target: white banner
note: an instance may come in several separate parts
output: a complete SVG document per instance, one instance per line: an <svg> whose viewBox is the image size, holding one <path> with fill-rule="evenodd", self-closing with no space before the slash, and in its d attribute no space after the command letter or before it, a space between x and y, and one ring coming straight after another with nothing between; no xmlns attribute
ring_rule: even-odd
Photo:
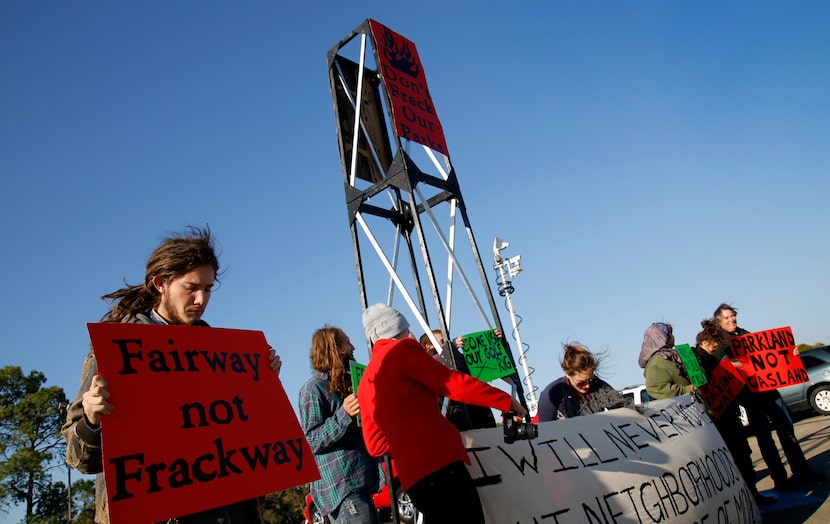
<svg viewBox="0 0 830 524"><path fill-rule="evenodd" d="M717 429L691 396L650 402L642 407L643 413L626 408L570 419L539 424L539 438L504 444L502 428L471 431L462 434L472 463L468 468L478 487L487 522L491 524L590 523L752 523L762 521L758 509Z"/></svg>

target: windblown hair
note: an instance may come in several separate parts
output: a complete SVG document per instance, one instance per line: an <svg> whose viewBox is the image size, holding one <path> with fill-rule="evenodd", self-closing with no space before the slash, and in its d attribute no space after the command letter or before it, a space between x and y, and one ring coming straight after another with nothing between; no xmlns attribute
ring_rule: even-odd
<svg viewBox="0 0 830 524"><path fill-rule="evenodd" d="M316 331L312 337L310 355L311 367L318 371L329 374L330 380L330 392L345 397L352 392L349 370L340 352L341 346L346 343L347 337L339 327L325 326Z"/></svg>
<svg viewBox="0 0 830 524"><path fill-rule="evenodd" d="M714 312L713 317L716 319L720 319L724 311L731 311L737 315L738 309L731 305L725 303L721 303Z"/></svg>
<svg viewBox="0 0 830 524"><path fill-rule="evenodd" d="M594 356L588 348L577 342L571 343L563 344L564 352L564 356L561 365L566 375L572 375L576 373L592 371L597 369L600 365L602 360L601 355Z"/></svg>
<svg viewBox="0 0 830 524"><path fill-rule="evenodd" d="M721 328L719 323L716 318L712 318L701 321L702 330L696 335L696 343L699 347L705 341L716 343L719 348L724 348L728 343L727 333Z"/></svg>
<svg viewBox="0 0 830 524"><path fill-rule="evenodd" d="M218 283L219 264L209 226L203 229L188 225L188 232L174 234L165 239L153 252L147 262L144 283L140 285L128 285L125 279L125 287L100 297L110 306L110 310L102 317L102 322L119 322L128 317L148 310L157 306L161 298L152 281L157 276L168 282L189 272L200 266L207 265L213 268Z"/></svg>

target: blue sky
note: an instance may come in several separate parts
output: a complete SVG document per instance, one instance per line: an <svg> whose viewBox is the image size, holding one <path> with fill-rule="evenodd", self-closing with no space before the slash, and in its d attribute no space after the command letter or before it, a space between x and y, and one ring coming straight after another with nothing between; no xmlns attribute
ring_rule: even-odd
<svg viewBox="0 0 830 524"><path fill-rule="evenodd" d="M678 342L692 342L700 322L723 300L739 307L739 325L754 330L791 325L798 343L830 342L827 320L827 220L830 67L830 6L822 2L578 2L479 3L317 2L32 2L12 0L0 3L0 158L0 218L5 225L0 269L5 277L0 364L40 370L72 398L77 391L81 362L88 349L87 322L97 321L105 311L100 295L142 279L146 258L166 232L208 223L219 241L225 274L204 318L214 326L261 330L284 357L283 384L292 402L308 373L308 349L311 332L326 323L343 327L356 343L358 360L368 360L360 322L360 308L326 66L326 52L366 18L372 17L416 43L485 263L495 235L511 243L506 255L521 254L523 271L515 280L513 300L538 388L560 376L561 342L577 340L608 355L603 376L618 388L643 381L636 360L645 327L658 320L674 323ZM455 334L484 329L472 319ZM503 323L510 318L499 300Z"/></svg>

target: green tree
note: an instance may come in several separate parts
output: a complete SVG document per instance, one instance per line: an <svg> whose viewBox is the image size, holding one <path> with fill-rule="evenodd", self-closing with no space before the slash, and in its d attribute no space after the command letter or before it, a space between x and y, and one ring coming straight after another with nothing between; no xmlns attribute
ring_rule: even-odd
<svg viewBox="0 0 830 524"><path fill-rule="evenodd" d="M813 344L809 344L803 343L797 345L797 349L801 352L809 351L810 349L814 349L816 348L825 346L826 345L822 342L817 342Z"/></svg>
<svg viewBox="0 0 830 524"><path fill-rule="evenodd" d="M27 522L42 524L64 524L68 522L67 513L67 494L66 485L62 482L53 482L43 488L39 494L38 499L35 505L35 513L32 518L27 518Z"/></svg>
<svg viewBox="0 0 830 524"><path fill-rule="evenodd" d="M64 456L65 444L60 432L63 419L60 407L68 402L64 392L59 386L43 387L47 379L41 372L33 371L26 377L20 367L8 366L0 369L0 508L8 510L11 506L25 505L26 522L45 522L54 515L46 514L56 509L56 492L59 488L53 481L51 473L57 468L65 467ZM65 520L65 494L63 498L62 512Z"/></svg>
<svg viewBox="0 0 830 524"><path fill-rule="evenodd" d="M307 486L298 486L296 487L266 495L263 510L263 518L266 524L295 524L303 521L304 517L303 512L305 505L305 497L309 490Z"/></svg>
<svg viewBox="0 0 830 524"><path fill-rule="evenodd" d="M80 479L72 484L72 492L73 524L93 524L95 511L95 481L92 479Z"/></svg>

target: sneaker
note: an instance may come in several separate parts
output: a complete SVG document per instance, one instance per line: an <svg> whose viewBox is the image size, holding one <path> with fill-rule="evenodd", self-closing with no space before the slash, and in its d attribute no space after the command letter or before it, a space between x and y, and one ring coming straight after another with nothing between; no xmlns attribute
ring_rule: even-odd
<svg viewBox="0 0 830 524"><path fill-rule="evenodd" d="M792 477L793 482L799 484L804 484L819 483L827 480L828 478L826 474L813 470L808 469L808 470L802 473L797 474Z"/></svg>
<svg viewBox="0 0 830 524"><path fill-rule="evenodd" d="M758 506L770 506L776 504L776 498L770 496L766 496L759 493L755 493L754 496L755 501Z"/></svg>

